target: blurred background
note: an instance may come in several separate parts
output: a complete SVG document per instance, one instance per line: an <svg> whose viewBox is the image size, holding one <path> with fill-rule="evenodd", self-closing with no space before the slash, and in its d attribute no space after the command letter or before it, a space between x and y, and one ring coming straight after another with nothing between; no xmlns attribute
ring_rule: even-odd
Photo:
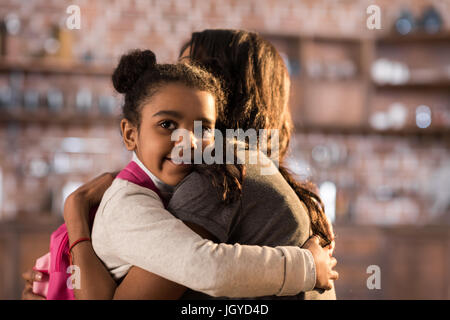
<svg viewBox="0 0 450 320"><path fill-rule="evenodd" d="M160 61L173 62L192 32L210 28L230 28L257 31L275 44L285 59L292 78L291 105L295 126L289 161L290 168L301 177L316 182L337 234L336 254L340 276L335 288L339 299L450 299L450 0L329 1L321 0L144 0L140 1L104 0L2 0L0 4L0 299L19 299L24 285L20 276L23 271L33 266L35 259L48 251L49 235L62 221L62 207L65 197L82 183L103 172L120 169L131 158L122 145L118 127L121 101L110 85L110 75L120 55L133 48L149 48L155 52ZM74 11L66 12L71 4L80 7L80 29L70 30L65 24ZM373 273L366 270L373 265L380 267L380 289L369 289L366 282ZM373 3L380 8L380 29L369 29L367 22L375 11L366 10Z"/></svg>

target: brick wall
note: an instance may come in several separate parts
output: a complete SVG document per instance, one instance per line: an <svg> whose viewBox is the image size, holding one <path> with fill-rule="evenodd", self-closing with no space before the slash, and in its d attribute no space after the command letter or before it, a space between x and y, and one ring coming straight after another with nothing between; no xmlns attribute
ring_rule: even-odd
<svg viewBox="0 0 450 320"><path fill-rule="evenodd" d="M318 182L333 181L338 186L336 214L338 239L337 252L341 277L336 287L340 299L449 298L449 251L448 228L443 221L429 219L435 205L447 201L425 194L422 190L450 190L439 169L445 167L449 157L449 143L444 134L422 137L375 135L328 133L305 133L300 131L292 142L293 165L300 175ZM76 62L89 61L93 67L106 65L108 71L122 54L132 48L149 48L155 51L159 61L174 61L183 42L187 40L191 32L208 28L236 28L253 30L276 37L284 36L371 37L390 32L393 22L402 8L406 5L416 17L430 4L439 9L448 32L450 28L450 0L381 0L377 1L279 0L146 0L139 1L107 0L86 1L35 0L3 0L0 4L0 19L14 13L21 21L20 33L9 38L8 57L19 61L43 55L52 38L52 28L64 25L67 18L66 8L73 3L81 7L81 29L69 31L63 28L64 48L62 56ZM96 103L92 120L72 112L76 93L86 87L91 90L95 101L103 94L111 94L108 72L89 71L92 75L64 73L52 64L53 72L34 72L23 80L23 88L34 88L43 93L54 87L59 87L67 100L64 111L69 117L62 120L35 121L36 114L18 114L18 120L0 122L0 167L2 171L3 200L0 218L7 222L0 223L0 299L18 299L23 285L19 275L48 247L48 235L61 219L61 191L67 184L85 181L101 172L120 168L130 156L122 146L116 122L110 117L103 122ZM366 27L366 8L373 3L380 5L382 12L382 31L369 31ZM380 265L382 272L382 291L368 290L366 267L373 264ZM357 94L347 95L348 86L337 82L334 92L346 103L364 98ZM319 85L307 100L329 102L330 96ZM67 138L77 138L85 144L82 152L72 152L66 148ZM12 72L3 72L0 76L0 88L22 76ZM317 108L307 114L319 124L324 112ZM359 110L348 110L354 116L344 125L351 125L360 115ZM421 95L406 93L407 101L420 101ZM412 229L395 225L399 222L420 224ZM427 181L443 181L440 187L426 187ZM448 112L447 93L438 95ZM420 226L428 223L443 224L441 229ZM389 228L373 226L372 223L395 226ZM101 146L96 151L89 147L91 143ZM448 208L438 208L436 212L448 213ZM338 152L337 163L329 156ZM11 218L19 219L20 223L8 223ZM367 62L362 61L363 69L369 69ZM300 108L294 116L304 116ZM56 58L47 52L45 59ZM350 220L360 225L346 225ZM294 96L294 101L300 101L302 97ZM118 113L118 101L113 116Z"/></svg>
<svg viewBox="0 0 450 320"><path fill-rule="evenodd" d="M366 27L366 8L373 3L378 4L382 10L382 32L390 31L393 21L406 3L413 13L419 16L424 7L431 4L444 13L443 18L448 29L450 26L450 0L379 1L357 0L342 1L308 0L304 1L292 0L207 0L137 0L133 1L107 0L89 1L85 0L69 1L55 1L31 0L26 2L6 0L0 4L0 17L13 12L23 19L23 32L31 51L39 46L38 41L45 37L45 30L53 24L63 24L69 15L64 12L70 4L77 4L81 10L81 30L71 31L74 41L74 53L77 58L89 51L100 61L111 62L128 49L142 47L154 49L162 61L173 61L177 56L181 44L188 39L191 32L211 28L236 28L252 30L265 33L288 34L350 36L373 35ZM21 54L25 54L29 50L25 49Z"/></svg>

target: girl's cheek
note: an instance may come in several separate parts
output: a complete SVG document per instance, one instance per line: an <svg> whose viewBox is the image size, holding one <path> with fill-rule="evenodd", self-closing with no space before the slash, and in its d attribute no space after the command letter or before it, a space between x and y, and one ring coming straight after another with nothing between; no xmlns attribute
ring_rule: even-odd
<svg viewBox="0 0 450 320"><path fill-rule="evenodd" d="M212 137L205 139L205 137L202 141L202 147L203 149L210 145L214 143L214 137Z"/></svg>
<svg viewBox="0 0 450 320"><path fill-rule="evenodd" d="M203 141L205 141L205 143L209 144L213 142L214 142L214 131L206 131L203 136Z"/></svg>

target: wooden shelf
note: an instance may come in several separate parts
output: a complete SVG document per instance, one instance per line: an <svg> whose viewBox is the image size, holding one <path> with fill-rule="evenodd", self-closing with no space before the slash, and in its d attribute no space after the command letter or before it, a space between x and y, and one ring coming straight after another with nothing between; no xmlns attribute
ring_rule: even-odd
<svg viewBox="0 0 450 320"><path fill-rule="evenodd" d="M390 89L388 90L402 89L445 89L450 91L450 79L448 80L437 81L429 82L413 82L396 85L392 84L380 84L374 83L375 87L378 89Z"/></svg>
<svg viewBox="0 0 450 320"><path fill-rule="evenodd" d="M371 135L394 136L414 136L433 137L433 138L441 136L446 137L450 137L450 128L441 128L431 127L423 129L417 128L405 128L397 130L392 129L384 130L377 130L369 126L355 126L351 127L335 126L331 126L303 125L297 124L295 127L295 133L308 133L331 134L354 135Z"/></svg>
<svg viewBox="0 0 450 320"><path fill-rule="evenodd" d="M28 112L30 113L23 112L19 114L5 113L0 114L0 125L6 123L37 124L50 125L48 124L71 125L76 125L87 126L100 124L103 125L119 125L119 116L95 114L93 115L80 113L76 114L74 113L70 114L66 113L65 114L51 113L44 114Z"/></svg>
<svg viewBox="0 0 450 320"><path fill-rule="evenodd" d="M435 42L438 43L447 42L445 43L450 44L450 32L443 32L434 34L418 33L414 33L406 35L394 34L381 37L376 39L377 44L385 44L392 45L414 43L427 43L427 44Z"/></svg>
<svg viewBox="0 0 450 320"><path fill-rule="evenodd" d="M341 37L335 37L328 35L310 35L308 36L302 36L301 35L300 40L306 41L327 42L335 43L350 44L361 44L361 42L365 39L358 37L345 37L339 36Z"/></svg>
<svg viewBox="0 0 450 320"><path fill-rule="evenodd" d="M321 77L315 78L308 75L304 74L299 77L298 77L302 84L311 84L315 85L320 84L332 84L336 83L345 84L359 84L366 79L359 73L356 73L354 76L350 77L339 77L333 78Z"/></svg>
<svg viewBox="0 0 450 320"><path fill-rule="evenodd" d="M322 35L316 34L318 35L299 35L297 32L293 33L285 33L281 34L277 33L265 32L260 35L272 42L274 39L277 40L301 41L309 41L328 42L353 43L360 43L363 39L359 37L349 36L348 37L342 36Z"/></svg>
<svg viewBox="0 0 450 320"><path fill-rule="evenodd" d="M7 233L36 232L42 231L44 232L53 231L63 223L65 222L62 216L56 216L49 212L35 212L35 214L18 214L18 217L11 220L0 220L0 231L5 234Z"/></svg>
<svg viewBox="0 0 450 320"><path fill-rule="evenodd" d="M0 71L2 72L21 71L27 73L61 74L98 76L111 76L113 72L113 68L111 66L90 64L77 63L51 59L19 59L5 58L0 61Z"/></svg>
<svg viewBox="0 0 450 320"><path fill-rule="evenodd" d="M335 37L328 35L287 35L266 34L267 38L272 41L286 54L292 55L295 60L300 62L301 70L300 74L292 80L292 87L291 92L298 93L295 103L291 105L292 110L302 112L298 120L293 116L294 122L299 121L295 127L298 133L314 133L354 135L375 135L405 137L427 137L438 138L444 136L450 136L450 128L434 127L423 129L412 127L396 130L377 130L372 128L367 124L377 95L382 95L397 90L419 91L424 94L429 94L431 90L440 95L450 92L450 80L442 76L435 79L429 79L429 82L411 82L399 85L383 84L376 84L371 77L371 67L376 58L377 49L386 44L389 50L410 50L408 46L403 47L404 44L422 45L426 47L430 46L434 50L439 50L439 45L450 45L450 31L432 35L421 33L417 33L405 36L390 34L377 37ZM336 120L323 120L322 123L337 123L329 125L304 125L300 123L307 123L308 110L318 108L313 104L317 101L307 98L313 87L323 88L323 94L327 94L326 87L333 84L342 85L357 85L361 86L361 91L364 96L361 124L359 125L355 122L340 125L340 114L335 116ZM343 56L346 50L353 50L354 54L349 56L358 68L354 77L337 79L317 78L312 78L306 74L305 64L308 50L310 44L315 45L332 45L342 49ZM315 90L314 94L321 95L321 90ZM347 103L344 96L342 103ZM433 47L434 43L438 47Z"/></svg>

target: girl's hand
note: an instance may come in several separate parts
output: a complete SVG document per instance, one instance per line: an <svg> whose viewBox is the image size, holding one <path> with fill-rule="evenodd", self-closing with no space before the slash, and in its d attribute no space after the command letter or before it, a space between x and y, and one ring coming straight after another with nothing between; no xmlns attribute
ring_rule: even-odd
<svg viewBox="0 0 450 320"><path fill-rule="evenodd" d="M99 204L105 191L109 188L118 172L112 173L104 173L83 185L71 194L69 196L66 201L65 205L64 214L64 218L69 220L72 218L72 214L78 212L78 210L66 210L67 207L75 208L80 209L78 208L86 209L87 212L82 212L88 214L84 217L79 216L76 218L84 218L88 219L89 209Z"/></svg>
<svg viewBox="0 0 450 320"><path fill-rule="evenodd" d="M22 274L22 277L25 281L25 285L24 289L22 293L22 300L46 300L46 298L40 295L35 294L33 291L33 282L38 281L36 282L43 281L43 279L44 275L40 272L36 271L32 269L28 270Z"/></svg>
<svg viewBox="0 0 450 320"><path fill-rule="evenodd" d="M99 204L105 191L109 188L118 172L114 173L105 173L99 176L85 184L72 193L66 200L64 206L64 218L68 232L70 241L72 242L81 237L90 237L89 218L89 213L91 208Z"/></svg>
<svg viewBox="0 0 450 320"><path fill-rule="evenodd" d="M316 288L319 288L328 290L332 289L333 285L332 280L338 280L339 275L336 271L332 270L337 264L337 260L332 256L328 247L322 248L319 243L319 236L313 236L306 242L303 248L310 250L313 256L316 267Z"/></svg>
<svg viewBox="0 0 450 320"><path fill-rule="evenodd" d="M90 181L80 187L69 196L79 201L87 202L90 207L97 205L101 202L104 192L110 187L118 172L108 172L104 173Z"/></svg>
<svg viewBox="0 0 450 320"><path fill-rule="evenodd" d="M331 220L326 216L327 221L327 225L328 231L331 236L331 242L327 247L330 251L330 257L333 255L335 247L335 236Z"/></svg>

